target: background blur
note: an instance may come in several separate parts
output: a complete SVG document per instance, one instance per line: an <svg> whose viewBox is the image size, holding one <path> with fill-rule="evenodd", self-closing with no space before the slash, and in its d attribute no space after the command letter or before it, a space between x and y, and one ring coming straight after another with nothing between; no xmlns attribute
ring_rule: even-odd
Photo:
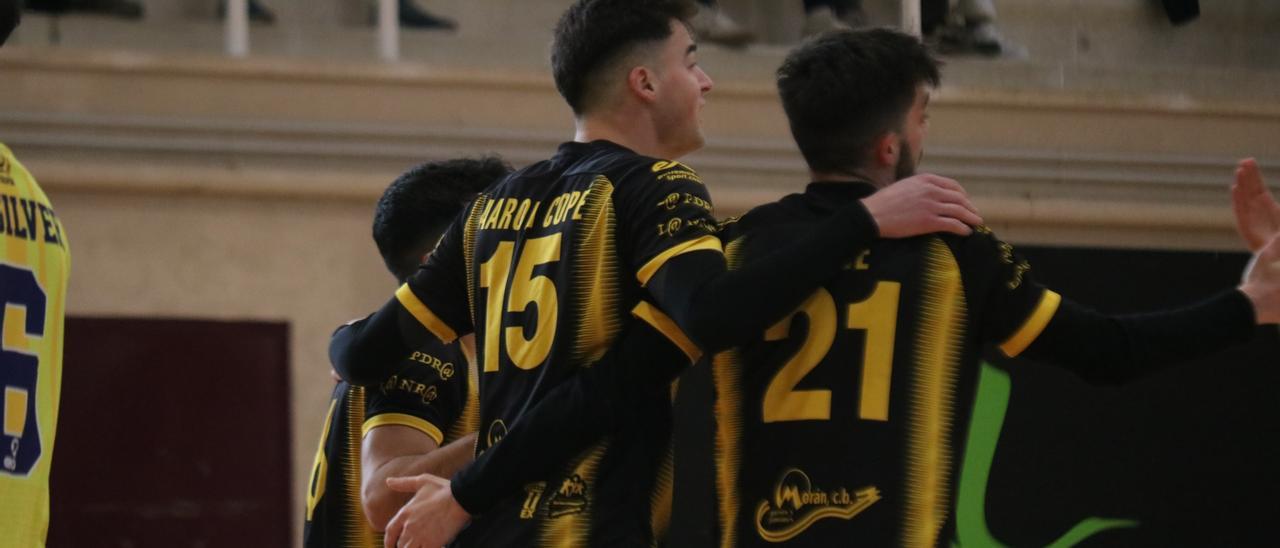
<svg viewBox="0 0 1280 548"><path fill-rule="evenodd" d="M572 134L572 119L552 85L547 61L551 28L568 0L420 0L421 6L458 22L457 31L401 30L398 62L380 57L372 5L364 0L261 0L277 21L250 25L248 56L230 57L217 0L141 0L141 19L82 13L29 14L0 55L0 135L46 190L66 227L73 255L64 391L53 475L52 546L279 546L299 544L307 481L331 387L326 340L336 325L378 307L395 288L370 239L373 203L396 174L420 161L495 152L518 166L545 157ZM1243 247L1233 233L1227 190L1236 158L1256 155L1275 189L1280 180L1280 1L1205 2L1199 19L1174 27L1159 0L996 0L1000 31L1026 55L948 57L941 90L935 94L924 168L963 182L998 235L1045 258L1036 271L1064 270L1089 281L1066 277L1063 293L1105 308L1118 295L1156 302L1187 301L1233 282ZM1276 379L1243 374L1224 380L1215 397L1181 399L1147 384L1121 394L1014 378L1008 451L1045 450L996 463L989 499L991 529L1013 544L1045 544L1067 527L1047 522L1043 538L1025 530L1039 523L1001 509L1044 508L1013 496L1025 476L1071 478L1034 464L1062 451L1028 441L1040 419L1070 422L1091 441L1072 462L1106 458L1092 451L1113 422L1153 459L1221 455L1221 445L1161 446L1162 438L1116 417L1157 418L1188 401L1232 401L1234 415L1169 418L1162 432L1186 424L1190 440L1245 420L1249 434L1228 438L1257 461L1207 460L1216 469L1232 468L1261 483L1209 482L1185 495L1228 515L1233 503L1266 514L1267 503L1231 493L1280 488L1272 472L1248 474L1274 460L1280 408L1258 391ZM704 45L700 63L717 82L704 113L708 147L686 160L704 176L723 217L803 187L806 175L772 88L772 73L801 32L803 16L798 0L721 0L722 9L761 38L746 50ZM1153 473L1138 460L1095 477L1156 474L1150 485L1104 483L1134 499L1112 516L1171 499L1150 486L1176 484L1177 469ZM1169 528L1203 517L1195 505L1162 507L1152 537L1127 537L1113 545L1168 545ZM1103 410L1123 400L1114 417L1018 403L1060 397L1077 389ZM1273 333L1226 370L1249 371L1277 355ZM872 22L897 22L897 0L863 0ZM1066 481L1067 500L1090 500L1088 485ZM1235 526L1234 545L1256 540L1245 520ZM1133 268L1144 275L1119 285L1111 269ZM1200 381L1173 376L1167 382L1188 391Z"/></svg>

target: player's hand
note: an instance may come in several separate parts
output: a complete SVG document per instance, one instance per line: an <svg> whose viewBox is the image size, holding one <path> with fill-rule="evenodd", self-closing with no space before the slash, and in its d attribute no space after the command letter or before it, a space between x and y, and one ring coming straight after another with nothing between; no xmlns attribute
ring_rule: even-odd
<svg viewBox="0 0 1280 548"><path fill-rule="evenodd" d="M1258 324L1269 324L1280 323L1280 236L1276 236L1257 253L1246 270L1244 280L1240 289L1250 299L1253 304Z"/></svg>
<svg viewBox="0 0 1280 548"><path fill-rule="evenodd" d="M1240 160L1235 173L1235 183L1231 186L1232 201L1237 229L1251 252L1257 252L1280 232L1280 206L1264 183L1257 162L1252 158Z"/></svg>
<svg viewBox="0 0 1280 548"><path fill-rule="evenodd" d="M453 497L449 480L428 474L409 477L387 478L387 486L393 490L415 494L397 513L388 524L385 532L384 543L385 548L438 548L450 542L469 523L470 517Z"/></svg>
<svg viewBox="0 0 1280 548"><path fill-rule="evenodd" d="M878 226L880 236L884 238L903 238L937 232L946 232L968 236L972 231L972 226L981 225L983 221L962 186L956 181L928 173L918 174L896 182L862 200Z"/></svg>
<svg viewBox="0 0 1280 548"><path fill-rule="evenodd" d="M331 368L330 373L330 377L336 384L342 382L342 377L338 374L334 368Z"/></svg>

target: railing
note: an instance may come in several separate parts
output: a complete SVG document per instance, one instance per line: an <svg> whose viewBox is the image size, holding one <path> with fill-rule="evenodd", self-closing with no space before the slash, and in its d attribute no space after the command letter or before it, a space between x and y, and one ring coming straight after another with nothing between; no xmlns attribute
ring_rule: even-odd
<svg viewBox="0 0 1280 548"><path fill-rule="evenodd" d="M243 57L248 55L250 49L249 32L248 0L227 0L227 16L225 20L225 50L228 55L234 57ZM398 4L396 0L378 0L377 25L379 56L386 61L395 61L399 59L400 53L399 43ZM903 30L916 36L922 36L920 0L900 0L900 23Z"/></svg>
<svg viewBox="0 0 1280 548"><path fill-rule="evenodd" d="M227 0L227 16L225 20L225 50L228 55L234 57L246 57L250 51L249 30L249 11L248 0ZM400 55L399 40L399 7L396 0L378 0L377 25L379 55L383 60L390 61L398 60Z"/></svg>

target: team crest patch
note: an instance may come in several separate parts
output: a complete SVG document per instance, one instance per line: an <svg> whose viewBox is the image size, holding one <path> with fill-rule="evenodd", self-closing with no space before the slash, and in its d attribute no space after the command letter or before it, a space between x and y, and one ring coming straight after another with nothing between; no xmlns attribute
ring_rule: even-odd
<svg viewBox="0 0 1280 548"><path fill-rule="evenodd" d="M826 518L851 519L881 499L880 490L872 485L851 492L843 487L829 490L823 490L815 487L807 474L797 468L789 468L783 474L775 488L773 499L761 501L757 507L755 518L756 529L761 538L770 542L781 542L794 538L817 521Z"/></svg>
<svg viewBox="0 0 1280 548"><path fill-rule="evenodd" d="M652 172L657 174L657 180L664 182L668 182L689 181L700 184L703 182L694 170L679 162L675 161L657 161L651 168Z"/></svg>
<svg viewBox="0 0 1280 548"><path fill-rule="evenodd" d="M557 492L553 494L548 503L548 514L552 518L581 513L585 511L589 501L586 496L586 484L579 475L575 474L564 480Z"/></svg>
<svg viewBox="0 0 1280 548"><path fill-rule="evenodd" d="M507 433L507 429L504 422L500 419L492 422L489 428L486 436L487 448L497 444Z"/></svg>

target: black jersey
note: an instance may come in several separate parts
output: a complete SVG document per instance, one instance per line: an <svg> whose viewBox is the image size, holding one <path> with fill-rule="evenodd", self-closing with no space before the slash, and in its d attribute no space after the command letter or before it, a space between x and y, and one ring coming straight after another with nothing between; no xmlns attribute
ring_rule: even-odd
<svg viewBox="0 0 1280 548"><path fill-rule="evenodd" d="M1226 291L1193 306L1140 315L1107 317L1065 300L1032 280L1029 264L982 226L970 236L932 235L872 242L790 316L768 329L759 340L715 357L719 510L723 546L760 546L776 544L933 547L954 539L953 509L965 427L969 424L981 356L989 350L1011 357L1022 355L1068 368L1089 382L1121 382L1249 340L1255 331L1252 305L1240 291ZM869 195L875 189L866 183L813 183L803 192L753 210L723 232L730 268L739 268L831 215L840 205Z"/></svg>
<svg viewBox="0 0 1280 548"><path fill-rule="evenodd" d="M696 173L678 162L643 157L614 143L600 142L563 144L555 157L518 171L484 192L447 232L425 265L397 293L399 304L442 341L475 331L480 373L481 427L477 448L480 452L500 439L512 424L552 389L604 355L642 295L644 285L669 259L692 251L719 251L709 198ZM659 502L669 483L669 402L653 400L645 412L652 417L643 427L608 437L578 455L556 473L477 517L456 541L461 546L573 546L647 543L660 534L665 506Z"/></svg>
<svg viewBox="0 0 1280 548"><path fill-rule="evenodd" d="M478 408L474 384L468 380L474 374L458 343L446 345L433 343L408 357L396 373L375 387L363 388L340 382L334 388L310 479L304 527L304 545L308 547L375 548L383 546L382 535L371 528L362 510L361 497L361 446L363 435L375 428L387 425L402 425L420 430L441 446L477 430Z"/></svg>
<svg viewBox="0 0 1280 548"><path fill-rule="evenodd" d="M762 546L788 542L798 545L934 546L947 539L962 444L984 344L994 342L1008 355L1015 355L1033 341L1055 313L1059 297L1029 280L1029 266L983 228L971 236L937 235L875 242L788 318L769 329L759 341L721 354L715 358L718 484L723 546ZM731 267L786 242L795 231L820 219L838 204L871 194L870 184L814 183L806 191L751 211L723 234Z"/></svg>

